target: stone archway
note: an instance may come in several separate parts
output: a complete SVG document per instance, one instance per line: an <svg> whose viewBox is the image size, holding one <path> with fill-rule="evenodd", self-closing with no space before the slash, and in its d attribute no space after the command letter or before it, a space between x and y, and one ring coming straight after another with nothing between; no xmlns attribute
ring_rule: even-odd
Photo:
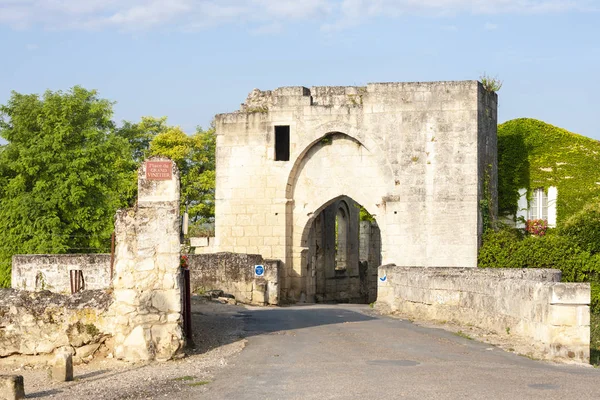
<svg viewBox="0 0 600 400"><path fill-rule="evenodd" d="M306 273L306 285L305 298L306 302L331 303L370 303L375 301L377 296L377 273L381 260L381 237L378 225L358 203L349 197L342 195L326 204L314 213L315 217L309 221L303 235L307 237L307 248L302 259Z"/></svg>
<svg viewBox="0 0 600 400"><path fill-rule="evenodd" d="M284 284L287 290L287 298L291 300L318 300L315 283L310 268L312 255L309 241L310 231L320 213L332 204L348 197L353 203L362 205L369 213L377 218L378 228L382 231L381 238L385 241L385 217L383 199L390 190L390 180L385 178L387 174L385 160L381 160L381 156L370 151L357 139L341 132L331 132L312 143L298 160L291 173L288 182L288 198L286 232L287 241L286 256L286 274L287 280ZM385 251L385 243L381 243L381 248Z"/></svg>

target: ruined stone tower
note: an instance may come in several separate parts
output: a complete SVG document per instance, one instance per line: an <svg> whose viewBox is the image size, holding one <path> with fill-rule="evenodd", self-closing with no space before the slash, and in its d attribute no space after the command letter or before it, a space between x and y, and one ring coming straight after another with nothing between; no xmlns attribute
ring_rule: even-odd
<svg viewBox="0 0 600 400"><path fill-rule="evenodd" d="M282 261L281 297L290 300L318 300L319 275L316 263L319 248L315 235L315 221L328 206L347 198L344 208L355 202L371 214L380 233L381 262L413 267L476 267L478 247L483 228L483 213L495 215L497 159L497 95L487 92L477 80L456 82L405 83L376 83L361 87L285 87L270 91L254 90L238 112L217 115L216 250L259 254ZM356 257L339 258L340 246L335 242L336 259L325 267L337 270L322 279L344 279L360 272L356 262L362 262ZM354 246L355 236L363 234L357 230L344 246ZM331 232L339 237L339 222ZM493 205L482 211L483 203ZM341 290L351 290L351 282ZM341 212L349 218L355 214ZM356 216L350 223L359 223Z"/></svg>

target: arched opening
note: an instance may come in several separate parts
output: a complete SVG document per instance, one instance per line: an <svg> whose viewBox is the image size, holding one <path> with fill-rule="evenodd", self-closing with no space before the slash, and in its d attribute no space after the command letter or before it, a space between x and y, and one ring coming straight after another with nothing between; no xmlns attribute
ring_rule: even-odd
<svg viewBox="0 0 600 400"><path fill-rule="evenodd" d="M347 265L348 253L347 255L349 237L348 222L349 214L347 205L342 199L339 203L335 219L335 271L341 271L346 270Z"/></svg>
<svg viewBox="0 0 600 400"><path fill-rule="evenodd" d="M346 201L348 224L347 235L353 237L360 234L352 231L353 220L354 203L358 203L378 219L375 229L379 248L371 254L377 254L377 261L367 261L366 257L358 258L362 266L378 266L385 257L386 233L385 198L390 190L390 182L394 182L391 167L381 152L370 151L378 147L360 132L343 133L336 124L329 124L318 129L319 134L305 147L294 163L289 175L286 190L286 226L285 271L282 275L281 288L282 299L291 302L365 302L365 298L371 302L376 300L376 287L367 295L368 290L364 288L361 296L356 296L356 282L352 283L351 291L344 290L345 281L356 281L356 278L344 278L344 274L350 276L352 272L358 270L358 263L348 240L346 242L346 271L338 272L339 286L329 282L330 290L323 289L330 277L324 278L320 271L317 277L317 266L327 262L327 275L335 270L336 257L335 248L335 223L338 210L333 204L341 200ZM332 214L325 218L323 210L332 205ZM314 239L321 235L325 236L316 243ZM339 295L331 296L332 291ZM373 284L377 281L374 275ZM312 237L309 241L309 232Z"/></svg>
<svg viewBox="0 0 600 400"><path fill-rule="evenodd" d="M322 303L371 303L377 299L377 269L381 262L381 236L379 228L374 218L358 203L348 196L340 196L316 212L316 216L309 221L306 259L307 267L307 301Z"/></svg>

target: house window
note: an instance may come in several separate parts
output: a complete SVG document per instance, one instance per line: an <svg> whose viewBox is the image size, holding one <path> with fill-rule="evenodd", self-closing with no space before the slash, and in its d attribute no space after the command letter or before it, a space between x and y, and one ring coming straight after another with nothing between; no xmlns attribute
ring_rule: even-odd
<svg viewBox="0 0 600 400"><path fill-rule="evenodd" d="M516 221L516 227L520 229L525 229L525 220L540 219L547 219L548 227L552 228L556 227L557 207L557 202L558 192L557 187L549 186L546 193L543 188L534 189L532 198L528 201L528 190L524 188L519 189L519 198L517 206Z"/></svg>
<svg viewBox="0 0 600 400"><path fill-rule="evenodd" d="M534 220L539 219L548 220L548 196L545 192L543 188L538 188L533 191L533 195L530 201L529 206L529 219Z"/></svg>
<svg viewBox="0 0 600 400"><path fill-rule="evenodd" d="M275 126L275 161L289 161L290 155L290 126Z"/></svg>

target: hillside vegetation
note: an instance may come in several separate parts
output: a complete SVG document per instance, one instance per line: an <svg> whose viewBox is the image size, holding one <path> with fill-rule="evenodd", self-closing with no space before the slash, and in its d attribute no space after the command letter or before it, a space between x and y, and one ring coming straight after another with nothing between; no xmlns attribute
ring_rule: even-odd
<svg viewBox="0 0 600 400"><path fill-rule="evenodd" d="M522 118L506 122L498 126L498 179L499 211L500 215L515 215L519 196L517 191L521 188L527 188L529 193L536 188L554 186L558 188L557 212L558 224L577 212L590 202L600 201L600 141L579 135L538 120Z"/></svg>

